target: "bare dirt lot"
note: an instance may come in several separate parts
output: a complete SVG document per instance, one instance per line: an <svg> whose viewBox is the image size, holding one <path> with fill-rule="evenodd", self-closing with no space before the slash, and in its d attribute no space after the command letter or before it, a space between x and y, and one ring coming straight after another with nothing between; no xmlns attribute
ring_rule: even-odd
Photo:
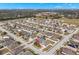
<svg viewBox="0 0 79 59"><path fill-rule="evenodd" d="M64 18L59 19L61 20L65 23L72 24L79 25L79 19L72 19Z"/></svg>

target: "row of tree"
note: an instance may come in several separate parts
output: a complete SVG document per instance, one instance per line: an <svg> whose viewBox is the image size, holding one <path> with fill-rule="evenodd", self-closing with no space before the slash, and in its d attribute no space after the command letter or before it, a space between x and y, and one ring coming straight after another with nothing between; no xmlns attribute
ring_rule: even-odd
<svg viewBox="0 0 79 59"><path fill-rule="evenodd" d="M76 9L72 10L68 9L70 10L67 9L36 9L38 10L30 9L13 9L11 10L0 10L0 20L6 20L18 18L31 17L35 17L35 14L43 12L54 12L58 13L58 17L57 15L53 16L56 18L59 18L59 15L64 15L64 17L72 19L73 18L79 19L79 9L74 10Z"/></svg>
<svg viewBox="0 0 79 59"><path fill-rule="evenodd" d="M53 11L58 13L62 15L64 15L64 17L71 19L79 19L79 9L55 9L57 10L53 10Z"/></svg>
<svg viewBox="0 0 79 59"><path fill-rule="evenodd" d="M18 18L31 17L35 17L35 13L36 14L46 10L39 10L27 9L14 9L12 10L0 10L0 20L5 20Z"/></svg>

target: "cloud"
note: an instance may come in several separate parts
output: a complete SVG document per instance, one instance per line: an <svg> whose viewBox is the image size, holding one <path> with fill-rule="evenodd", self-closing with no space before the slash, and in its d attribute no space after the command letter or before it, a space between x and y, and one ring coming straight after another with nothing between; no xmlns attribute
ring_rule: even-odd
<svg viewBox="0 0 79 59"><path fill-rule="evenodd" d="M63 6L56 6L53 8L63 8Z"/></svg>

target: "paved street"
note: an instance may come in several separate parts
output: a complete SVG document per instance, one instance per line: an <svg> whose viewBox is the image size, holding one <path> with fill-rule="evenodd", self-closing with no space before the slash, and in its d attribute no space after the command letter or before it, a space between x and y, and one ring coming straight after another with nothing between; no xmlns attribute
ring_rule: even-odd
<svg viewBox="0 0 79 59"><path fill-rule="evenodd" d="M57 51L56 50L63 46L64 43L70 40L71 37L72 39L73 34L76 34L77 33L79 29L77 27L76 31L66 36L64 36L62 40L53 47L55 48L53 48L47 53L45 54L49 55L53 54Z"/></svg>

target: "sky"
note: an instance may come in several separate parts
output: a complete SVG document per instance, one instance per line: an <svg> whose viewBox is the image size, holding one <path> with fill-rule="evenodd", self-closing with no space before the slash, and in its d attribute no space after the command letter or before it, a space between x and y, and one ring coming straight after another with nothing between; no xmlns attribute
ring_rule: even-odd
<svg viewBox="0 0 79 59"><path fill-rule="evenodd" d="M0 9L57 9L55 8L62 9L60 8L65 9L79 9L79 3L0 3Z"/></svg>

